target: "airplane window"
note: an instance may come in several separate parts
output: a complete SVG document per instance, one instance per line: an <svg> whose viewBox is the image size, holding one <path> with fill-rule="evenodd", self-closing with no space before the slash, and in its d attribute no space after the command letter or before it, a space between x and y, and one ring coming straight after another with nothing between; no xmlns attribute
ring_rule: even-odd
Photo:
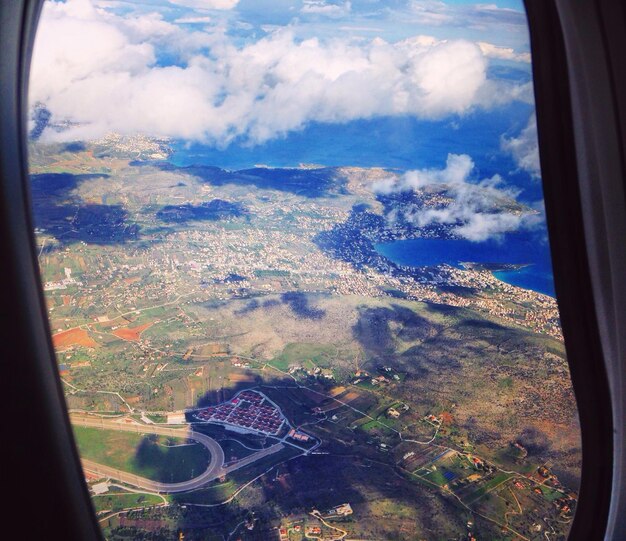
<svg viewBox="0 0 626 541"><path fill-rule="evenodd" d="M93 506L106 539L410 540L427 539L566 539L575 511L581 464L580 433L555 297L543 205L526 16L521 1L339 0L164 0L152 1L50 0L45 3L36 38L30 82L29 163L39 261L59 370Z"/></svg>

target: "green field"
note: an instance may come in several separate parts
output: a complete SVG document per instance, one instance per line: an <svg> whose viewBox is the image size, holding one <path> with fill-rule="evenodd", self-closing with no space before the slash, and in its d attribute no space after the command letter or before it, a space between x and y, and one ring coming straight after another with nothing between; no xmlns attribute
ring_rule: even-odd
<svg viewBox="0 0 626 541"><path fill-rule="evenodd" d="M387 426L386 420L379 421L377 420L373 420L366 423L362 424L359 428L369 433L373 433L380 434L384 436L390 436L394 435L393 430Z"/></svg>
<svg viewBox="0 0 626 541"><path fill-rule="evenodd" d="M96 512L107 511L111 511L115 512L124 509L150 506L164 503L162 498L158 495L152 494L124 493L117 493L115 494L107 494L97 495L92 498Z"/></svg>
<svg viewBox="0 0 626 541"><path fill-rule="evenodd" d="M513 475L503 472L498 473L492 478L483 484L482 484L480 488L471 494L466 498L464 498L466 504L475 503L487 493L510 478Z"/></svg>
<svg viewBox="0 0 626 541"><path fill-rule="evenodd" d="M174 495L173 498L178 502L182 504L188 503L205 504L214 504L223 502L230 498L239 487L239 486L231 480L227 480L225 483L221 483L210 487L186 493Z"/></svg>
<svg viewBox="0 0 626 541"><path fill-rule="evenodd" d="M183 439L151 435L145 435L93 428L73 426L80 455L87 459L131 473L162 482L179 482L190 479L200 474L207 468L211 455L204 446L194 443L190 445L176 446L185 443Z"/></svg>
<svg viewBox="0 0 626 541"><path fill-rule="evenodd" d="M560 491L551 488L544 485L542 485L539 487L542 492L544 497L550 502L551 502L562 497L563 497L563 493Z"/></svg>
<svg viewBox="0 0 626 541"><path fill-rule="evenodd" d="M158 414L147 414L146 417L147 417L155 423L164 423L168 420L166 415Z"/></svg>
<svg viewBox="0 0 626 541"><path fill-rule="evenodd" d="M449 482L445 477L440 469L438 469L424 476L424 477L430 481L440 486L447 485Z"/></svg>

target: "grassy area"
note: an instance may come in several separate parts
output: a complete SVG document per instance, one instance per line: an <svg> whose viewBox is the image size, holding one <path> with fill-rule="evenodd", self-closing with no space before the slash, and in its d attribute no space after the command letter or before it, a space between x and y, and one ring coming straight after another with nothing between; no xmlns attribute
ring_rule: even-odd
<svg viewBox="0 0 626 541"><path fill-rule="evenodd" d="M168 420L166 415L159 414L155 414L149 413L151 414L146 414L146 417L153 421L155 423L164 423Z"/></svg>
<svg viewBox="0 0 626 541"><path fill-rule="evenodd" d="M488 492L495 487L504 482L512 476L511 474L503 473L497 473L493 478L486 482L477 490L464 499L466 504L474 503L478 500Z"/></svg>
<svg viewBox="0 0 626 541"><path fill-rule="evenodd" d="M363 379L355 386L361 387L368 390L377 390L378 386L372 384L370 378L366 378L368 379Z"/></svg>
<svg viewBox="0 0 626 541"><path fill-rule="evenodd" d="M562 497L563 495L562 493L549 487L543 485L539 487L542 492L544 497L549 501L551 502L557 499Z"/></svg>
<svg viewBox="0 0 626 541"><path fill-rule="evenodd" d="M283 270L255 270L254 273L258 278L277 277L285 277L290 276L290 272Z"/></svg>
<svg viewBox="0 0 626 541"><path fill-rule="evenodd" d="M159 496L154 494L119 493L113 494L105 494L93 496L92 499L96 512L109 510L115 512L123 509L145 507L163 503L163 499Z"/></svg>
<svg viewBox="0 0 626 541"><path fill-rule="evenodd" d="M445 477L440 469L438 469L424 476L425 478L439 486L443 486L449 483Z"/></svg>
<svg viewBox="0 0 626 541"><path fill-rule="evenodd" d="M214 504L223 502L230 498L239 487L240 486L231 480L227 480L226 482L214 485L208 488L181 494L174 495L173 498L178 502L182 504L186 503L207 504Z"/></svg>
<svg viewBox="0 0 626 541"><path fill-rule="evenodd" d="M386 425L390 425L385 418L380 421L376 420L372 420L361 425L359 428L367 432L380 434L384 436L390 436L394 434L393 430Z"/></svg>
<svg viewBox="0 0 626 541"><path fill-rule="evenodd" d="M181 446L185 441L179 438L173 438L151 435L147 436L138 434L93 428L75 426L74 431L81 456L99 463L155 480L166 482L178 482L190 479L200 474L207 468L211 455L204 446L196 443Z"/></svg>
<svg viewBox="0 0 626 541"><path fill-rule="evenodd" d="M331 344L297 343L290 343L285 346L283 350L270 364L281 370L287 370L291 364L295 364L302 365L304 368L311 369L317 366L325 367L329 365L337 351L337 348Z"/></svg>

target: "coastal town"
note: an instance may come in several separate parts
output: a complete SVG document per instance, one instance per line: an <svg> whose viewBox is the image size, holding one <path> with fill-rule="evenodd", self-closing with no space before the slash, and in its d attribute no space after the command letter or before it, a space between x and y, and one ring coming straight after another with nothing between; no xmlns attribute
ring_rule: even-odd
<svg viewBox="0 0 626 541"><path fill-rule="evenodd" d="M79 442L92 468L90 483L100 518L109 533L163 528L174 535L210 530L222 515L224 535L234 532L242 539L337 540L350 537L404 539L407 528L439 513L433 527L450 538L484 539L496 532L531 539L562 535L572 520L580 465L575 410L554 297L502 282L487 266L445 263L426 267L403 266L381 255L378 244L417 238L452 238L450 228L400 226L386 220L385 201L371 188L377 180L397 173L380 169L307 167L288 169L255 168L242 172L206 167L178 167L164 161L170 154L166 141L112 136L81 148L39 145L33 153L33 194L42 280L63 384ZM121 444L130 457L140 449L153 461L161 451L186 457L161 477L130 458L118 463L97 451ZM439 191L419 201L440 206L448 201ZM462 519L450 521L454 505L463 509ZM115 474L122 496L110 494ZM133 503L125 512L114 499ZM178 483L187 483L192 489L178 493ZM509 201L512 212L526 212Z"/></svg>

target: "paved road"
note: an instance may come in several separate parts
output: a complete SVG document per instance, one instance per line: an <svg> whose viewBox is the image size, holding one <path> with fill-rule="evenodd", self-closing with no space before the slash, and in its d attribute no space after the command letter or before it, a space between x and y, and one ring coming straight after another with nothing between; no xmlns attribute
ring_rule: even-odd
<svg viewBox="0 0 626 541"><path fill-rule="evenodd" d="M179 493L199 488L220 477L278 451L284 447L279 443L251 455L228 467L224 467L224 453L217 441L205 435L188 428L177 429L153 425L141 425L133 423L127 423L88 416L74 414L70 416L73 425L145 434L153 434L192 439L203 445L209 450L211 457L209 465L203 473L192 479L177 483L165 483L156 481L82 458L81 461L85 470L121 481L148 491L164 493Z"/></svg>
<svg viewBox="0 0 626 541"><path fill-rule="evenodd" d="M198 476L190 480L177 483L163 483L118 470L86 459L82 459L83 467L89 471L114 478L140 488L156 492L172 493L188 491L202 486L224 474L222 467L224 462L224 453L218 442L208 436L194 431L189 428L177 429L153 425L142 425L131 423L124 423L86 416L72 415L70 420L74 425L145 434L153 434L192 439L205 446L210 453L210 461L206 470Z"/></svg>
<svg viewBox="0 0 626 541"><path fill-rule="evenodd" d="M279 451L285 447L282 443L276 443L276 444L252 454L244 458L229 466L222 468L224 474L232 472L256 461L264 457Z"/></svg>

